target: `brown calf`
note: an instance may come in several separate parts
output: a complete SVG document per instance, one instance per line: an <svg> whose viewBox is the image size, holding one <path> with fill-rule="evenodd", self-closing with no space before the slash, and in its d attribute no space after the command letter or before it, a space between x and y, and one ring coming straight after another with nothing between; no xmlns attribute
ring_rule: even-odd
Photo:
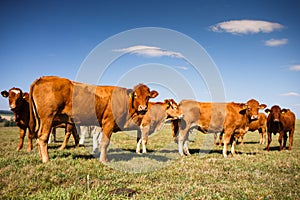
<svg viewBox="0 0 300 200"><path fill-rule="evenodd" d="M67 79L53 76L39 78L32 83L30 90L30 127L36 135L39 151L43 162L49 162L47 141L51 130L51 125L55 117L59 116L63 118L63 122L72 125L76 124L81 125L96 125L102 127L102 135L100 147L101 151L100 158L100 162L107 162L107 148L109 144L112 133L121 129L123 129L128 120L137 115L143 114L147 111L149 99L157 96L159 92L151 91L146 85L140 84L135 86L133 90L114 86L97 86L74 82Z"/></svg>
<svg viewBox="0 0 300 200"><path fill-rule="evenodd" d="M162 102L149 102L148 107L149 105L149 108L147 112L144 117L143 117L140 125L141 133L142 135L140 139L138 136L138 141L136 151L139 155L140 151L140 145L142 142L142 153L147 153L146 146L148 140L148 136L153 133L160 130L166 121L168 119L172 120L175 119L179 119L183 117L181 110L173 99L169 99Z"/></svg>
<svg viewBox="0 0 300 200"><path fill-rule="evenodd" d="M14 112L15 120L16 125L19 127L19 131L20 139L18 144L17 151L18 151L23 148L24 137L25 137L29 122L29 94L26 92L23 93L21 89L13 87L8 92L5 90L1 92L1 95L6 98L8 97L9 105L10 109ZM33 147L32 142L32 133L31 135L29 131L28 136L28 144L27 151L29 152L31 151Z"/></svg>
<svg viewBox="0 0 300 200"><path fill-rule="evenodd" d="M272 109L266 109L265 112L269 114L267 119L267 123L268 143L266 149L268 152L270 149L270 144L272 140L272 133L276 134L276 132L280 134L278 139L280 146L279 150L281 150L286 147L287 138L288 138L287 132L289 132L289 148L287 149L291 150L292 148L293 140L293 136L295 128L295 114L291 111L288 109L282 109L277 105L275 105L270 108ZM283 146L282 143L282 137L283 139Z"/></svg>

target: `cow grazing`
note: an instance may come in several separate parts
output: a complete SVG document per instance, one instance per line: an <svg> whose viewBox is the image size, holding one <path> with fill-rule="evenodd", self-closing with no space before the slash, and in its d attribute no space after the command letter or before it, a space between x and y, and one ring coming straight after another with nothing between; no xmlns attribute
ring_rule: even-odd
<svg viewBox="0 0 300 200"><path fill-rule="evenodd" d="M23 92L21 89L17 88L13 87L15 88L11 88L8 92L6 91L2 91L1 94L4 97L8 97L10 109L14 112L16 125L20 128L20 140L18 146L17 151L21 149L23 147L24 137L25 137L27 128L29 128L29 119L30 115L29 110L29 95L27 92ZM76 131L76 128L71 125L63 124L62 124L60 119L61 118L57 117L54 119L53 126L53 130L55 130L55 128L65 128L65 136L64 141L60 148L60 149L64 149L71 134L72 134L75 140L75 145L78 146L79 142L79 137ZM32 143L33 135L32 135L29 130L28 137L28 145L27 152L31 151L33 147Z"/></svg>
<svg viewBox="0 0 300 200"><path fill-rule="evenodd" d="M257 120L258 116L258 109L261 108L262 109L266 107L265 103L260 105L257 101L251 98L246 104L242 103L206 103L198 102L190 100L184 100L180 102L179 106L181 109L184 116L182 120L173 120L173 137L175 136L177 131L179 130L178 144L179 150L179 154L182 155L186 154L190 155L188 148L188 135L191 130L195 128L204 133L209 133L224 132L224 139L223 156L227 158L227 148L228 144L232 142L231 153L235 156L235 150L236 138L240 137L240 136L245 134L248 126L252 120Z"/></svg>
<svg viewBox="0 0 300 200"><path fill-rule="evenodd" d="M161 129L166 121L167 120L179 119L183 117L181 110L173 99L168 99L163 102L149 102L148 107L149 107L147 112L143 118L140 124L141 134L141 138L138 137L138 141L136 151L139 155L140 151L140 145L142 142L142 153L147 153L146 146L148 140L148 136L152 133L153 133Z"/></svg>
<svg viewBox="0 0 300 200"><path fill-rule="evenodd" d="M266 149L268 152L270 149L270 144L272 140L272 133L277 134L275 133L279 133L279 136L278 141L280 145L279 151L286 147L286 144L288 136L287 134L289 131L289 150L292 150L293 138L293 136L295 128L295 114L291 111L288 109L282 109L277 105L275 105L270 108L272 109L266 109L265 112L269 114L267 120L267 127L268 143ZM282 142L282 138L283 140L283 145Z"/></svg>
<svg viewBox="0 0 300 200"><path fill-rule="evenodd" d="M145 114L148 108L148 100L157 96L159 92L151 91L145 84L139 84L132 89L128 89L115 86L95 86L71 81L67 79L53 76L46 76L36 80L31 84L30 91L30 127L36 135L39 152L43 162L49 162L47 143L53 121L56 116L62 117L64 122L68 124L89 125L96 125L102 127L102 136L100 146L101 151L100 158L100 162L107 162L107 148L109 144L112 133L124 128L125 123L136 115Z"/></svg>
<svg viewBox="0 0 300 200"><path fill-rule="evenodd" d="M22 90L18 88L14 87L7 92L6 90L5 90L1 92L1 95L6 98L8 97L9 105L10 109L14 112L15 119L15 123L19 128L20 139L18 144L17 151L18 151L23 148L24 137L25 137L29 122L29 94L26 92L22 92ZM28 136L28 144L27 151L29 152L31 151L33 147L32 142L32 136L29 131Z"/></svg>

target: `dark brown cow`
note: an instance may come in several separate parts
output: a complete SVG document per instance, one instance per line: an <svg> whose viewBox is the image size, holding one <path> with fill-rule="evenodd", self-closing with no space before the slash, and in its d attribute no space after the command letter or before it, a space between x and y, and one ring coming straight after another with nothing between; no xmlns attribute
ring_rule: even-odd
<svg viewBox="0 0 300 200"><path fill-rule="evenodd" d="M107 148L109 144L112 133L123 128L126 123L130 118L140 114L145 114L148 108L148 100L157 96L159 92L149 90L148 86L141 84L135 86L133 90L114 86L97 86L74 82L67 79L53 76L48 76L39 78L32 83L30 90L30 117L30 126L36 135L40 154L43 162L49 162L47 143L53 120L56 116L64 117L64 122L68 124L89 125L97 125L102 127L102 137L100 147L101 151L100 162L107 162Z"/></svg>
<svg viewBox="0 0 300 200"><path fill-rule="evenodd" d="M29 128L29 94L26 92L22 92L22 90L14 87L15 88L11 88L8 92L6 91L2 91L1 94L4 97L8 97L10 109L14 112L16 125L20 128L20 140L18 146L17 151L21 149L23 147L24 137L25 137L27 128ZM53 129L58 128L65 128L65 136L64 141L60 148L60 149L64 149L71 134L72 134L75 140L75 145L78 146L79 144L79 137L76 131L76 128L70 125L64 124L62 124L60 119L57 116L54 120L53 125ZM29 130L28 137L28 146L27 150L28 152L32 150L33 144L32 146L32 141L33 135L31 135Z"/></svg>
<svg viewBox="0 0 300 200"><path fill-rule="evenodd" d="M235 153L235 149L236 139L242 135L244 135L250 122L258 118L258 109L267 107L265 104L260 105L256 100L252 99L245 104L243 103L203 103L190 100L185 100L181 101L179 105L181 109L184 116L182 120L177 120L173 121L173 137L179 129L179 136L178 140L179 152L183 157L184 154L190 155L188 148L188 137L189 131L195 128L204 133L209 133L224 132L224 141L223 156L227 158L227 148L228 144L232 142L231 152L233 156Z"/></svg>
<svg viewBox="0 0 300 200"><path fill-rule="evenodd" d="M268 152L270 149L270 144L272 140L272 133L277 134L275 133L279 133L279 137L278 139L280 146L279 150L281 150L286 147L287 138L288 138L287 132L289 132L289 148L287 149L291 150L292 148L293 140L293 136L295 128L295 114L291 111L288 109L282 109L277 105L275 105L270 108L272 109L266 109L265 112L269 114L267 119L267 123L268 143L266 149ZM282 137L283 139L283 146L282 143Z"/></svg>
<svg viewBox="0 0 300 200"><path fill-rule="evenodd" d="M141 134L142 134L140 139L139 137L138 140L136 151L139 155L140 151L140 145L142 142L142 153L147 153L146 146L148 140L148 136L153 133L161 129L167 119L173 120L174 119L179 119L183 117L181 110L173 99L169 99L162 102L149 102L148 107L149 107L147 112L143 118L140 124Z"/></svg>
<svg viewBox="0 0 300 200"><path fill-rule="evenodd" d="M21 89L17 88L13 87L15 88L11 88L8 92L5 90L1 92L1 95L6 98L8 97L9 105L10 109L14 112L15 120L16 125L20 128L19 129L20 139L18 144L17 151L18 151L23 148L24 137L25 137L29 122L29 94L26 92L23 93ZM29 131L28 136L28 144L27 151L29 152L31 151L33 147L32 142L32 133L31 135Z"/></svg>

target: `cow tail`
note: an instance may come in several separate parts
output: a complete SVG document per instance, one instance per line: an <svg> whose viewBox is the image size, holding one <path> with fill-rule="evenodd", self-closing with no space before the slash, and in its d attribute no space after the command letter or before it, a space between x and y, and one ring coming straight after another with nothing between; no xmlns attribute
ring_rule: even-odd
<svg viewBox="0 0 300 200"><path fill-rule="evenodd" d="M38 117L36 106L33 95L34 91L34 87L37 81L34 81L30 87L29 100L29 101L30 120L29 121L29 129L32 135L36 138L37 138L37 133L39 129L40 120L39 119L39 115Z"/></svg>

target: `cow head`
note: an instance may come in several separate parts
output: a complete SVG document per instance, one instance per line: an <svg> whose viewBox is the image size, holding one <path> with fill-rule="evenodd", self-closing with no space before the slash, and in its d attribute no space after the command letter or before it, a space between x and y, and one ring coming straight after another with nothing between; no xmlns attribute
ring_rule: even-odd
<svg viewBox="0 0 300 200"><path fill-rule="evenodd" d="M6 98L8 97L9 105L10 109L13 111L19 110L23 106L23 102L25 98L27 101L29 97L28 93L23 93L21 89L17 88L11 88L8 92L5 90L1 92L1 95Z"/></svg>
<svg viewBox="0 0 300 200"><path fill-rule="evenodd" d="M158 96L158 92L154 90L150 91L150 90L147 86L143 84L139 84L134 87L133 90L128 90L130 96L132 100L132 108L136 111L141 114L145 114L147 112L148 108L148 102L150 98L156 98L154 97Z"/></svg>
<svg viewBox="0 0 300 200"><path fill-rule="evenodd" d="M259 104L259 102L254 99L252 99L248 101L247 102L244 106L244 107L246 110L247 114L252 122L252 120L256 120L258 119L259 109L263 109L267 107L267 105L263 104Z"/></svg>
<svg viewBox="0 0 300 200"><path fill-rule="evenodd" d="M181 110L177 103L172 99L167 99L163 101L166 106L166 112L168 116L168 118L179 119L183 118L183 115Z"/></svg>
<svg viewBox="0 0 300 200"><path fill-rule="evenodd" d="M285 109L281 109L278 105L275 105L270 108L272 109L266 109L265 112L270 115L267 117L272 121L276 123L276 122L280 122L280 118L282 114L286 113L289 110Z"/></svg>

